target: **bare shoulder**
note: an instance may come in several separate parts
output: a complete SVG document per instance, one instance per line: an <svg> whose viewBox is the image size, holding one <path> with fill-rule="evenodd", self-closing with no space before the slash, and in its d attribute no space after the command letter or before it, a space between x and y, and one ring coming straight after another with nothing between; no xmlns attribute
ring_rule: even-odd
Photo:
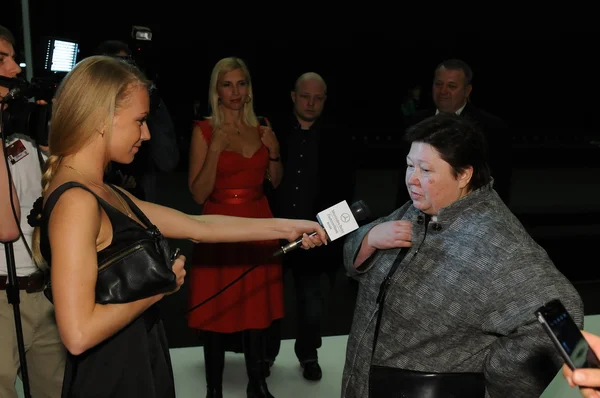
<svg viewBox="0 0 600 398"><path fill-rule="evenodd" d="M97 199L92 193L80 187L73 187L63 192L57 200L50 214L49 223L50 228L53 225L63 228L82 226L93 224L97 224L99 229L100 221L101 208Z"/></svg>

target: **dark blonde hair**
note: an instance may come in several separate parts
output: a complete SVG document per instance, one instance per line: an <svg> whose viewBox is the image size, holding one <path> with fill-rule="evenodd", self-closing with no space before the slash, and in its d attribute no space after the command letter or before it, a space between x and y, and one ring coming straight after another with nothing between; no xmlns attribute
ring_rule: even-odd
<svg viewBox="0 0 600 398"><path fill-rule="evenodd" d="M134 88L141 87L148 87L148 82L138 69L126 62L107 56L93 56L83 60L74 67L63 80L58 89L54 100L49 135L49 156L45 164L44 172L42 176L42 194L45 194L63 158L77 152L102 131L110 138L115 114L129 99ZM33 237L33 256L37 264L43 264L44 260L40 252L40 235L39 227L35 227Z"/></svg>

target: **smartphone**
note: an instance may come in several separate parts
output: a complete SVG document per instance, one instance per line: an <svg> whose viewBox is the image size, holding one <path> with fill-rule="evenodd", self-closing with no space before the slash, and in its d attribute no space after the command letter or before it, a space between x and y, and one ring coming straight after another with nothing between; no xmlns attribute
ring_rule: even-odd
<svg viewBox="0 0 600 398"><path fill-rule="evenodd" d="M577 368L600 368L600 362L597 357L589 346L583 335L559 299L552 301L541 307L535 313L538 319L568 366L573 370Z"/></svg>
<svg viewBox="0 0 600 398"><path fill-rule="evenodd" d="M180 248L176 248L172 255L171 256L171 263L174 263L175 259L176 260L180 253Z"/></svg>

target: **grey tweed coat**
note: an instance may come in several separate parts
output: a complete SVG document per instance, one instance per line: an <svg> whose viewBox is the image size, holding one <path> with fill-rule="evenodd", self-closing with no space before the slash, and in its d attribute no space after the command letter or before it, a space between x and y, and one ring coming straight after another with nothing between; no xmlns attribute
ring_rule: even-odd
<svg viewBox="0 0 600 398"><path fill-rule="evenodd" d="M496 398L539 397L561 366L562 361L534 315L536 309L552 299L559 298L574 318L579 327L583 327L583 307L581 299L572 285L556 268L546 253L529 235L489 184L472 192L441 211L427 224L421 212L408 203L388 216L361 227L347 238L344 247L344 261L348 274L359 281L359 289L352 326L348 341L342 384L342 398L368 398L368 377L370 363L412 370L432 372L483 372L486 380L486 396ZM400 219L413 221L413 244L393 276L385 301L377 347L372 359L371 351L377 312L376 298L381 285L400 249L379 250L357 270L352 265L363 239L371 228L383 222Z"/></svg>

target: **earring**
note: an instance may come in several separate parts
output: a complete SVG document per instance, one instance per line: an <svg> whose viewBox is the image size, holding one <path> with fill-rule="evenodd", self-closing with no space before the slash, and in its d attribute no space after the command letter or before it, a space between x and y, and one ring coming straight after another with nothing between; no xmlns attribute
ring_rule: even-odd
<svg viewBox="0 0 600 398"><path fill-rule="evenodd" d="M245 103L247 104L251 102L252 100L252 98L249 94L246 98L246 99Z"/></svg>
<svg viewBox="0 0 600 398"><path fill-rule="evenodd" d="M218 98L218 104L221 104L222 100L221 102L221 98Z"/></svg>

